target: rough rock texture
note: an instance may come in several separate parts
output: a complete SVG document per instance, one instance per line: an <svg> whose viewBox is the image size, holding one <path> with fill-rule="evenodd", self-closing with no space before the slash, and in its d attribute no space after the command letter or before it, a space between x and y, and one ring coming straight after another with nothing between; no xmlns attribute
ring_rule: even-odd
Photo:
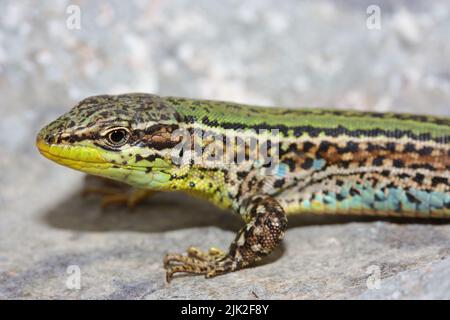
<svg viewBox="0 0 450 320"><path fill-rule="evenodd" d="M251 103L296 106L331 106L367 110L416 112L450 116L450 7L447 1L209 1L124 1L78 1L81 11L81 29L67 29L66 24L68 2L54 0L38 4L34 1L1 1L0 6L0 147L0 298L94 298L127 299L208 298L271 298L306 299L332 298L353 299L450 298L450 225L426 221L379 221L351 218L293 217L283 245L264 265L208 280L201 277L180 277L165 285L161 259L167 251L184 251L188 245L227 247L241 223L237 217L180 194L159 194L131 213L121 208L101 211L98 198L81 198L82 175L51 163L37 154L34 145L34 136L41 126L66 110L78 100L92 94L140 91L171 95L230 100ZM371 30L366 27L367 6L378 3L381 10L381 30ZM81 290L72 290L68 266L77 265L81 273Z"/></svg>

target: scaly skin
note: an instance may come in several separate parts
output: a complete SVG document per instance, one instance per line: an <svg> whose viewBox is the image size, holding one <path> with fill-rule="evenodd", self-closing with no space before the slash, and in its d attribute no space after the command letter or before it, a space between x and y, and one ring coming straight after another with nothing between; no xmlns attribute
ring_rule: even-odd
<svg viewBox="0 0 450 320"><path fill-rule="evenodd" d="M237 270L252 264L268 254L281 242L287 225L287 215L301 213L336 214L358 214L424 217L450 217L450 119L416 115L311 109L264 108L224 102L194 100L145 94L126 94L115 96L106 95L91 97L82 101L70 111L41 130L37 138L37 146L43 155L60 164L88 173L124 182L139 188L158 190L182 190L205 198L222 208L229 208L243 217L247 224L239 231L227 253L213 248L207 254L191 247L186 255L168 254L165 259L168 281L177 272L203 274L209 277ZM275 160L269 163L263 158L248 158L255 148L234 144L221 149L226 140L249 139L266 148ZM216 161L211 160L219 154L215 150L224 150L225 156ZM180 145L191 147L194 152L180 152ZM238 161L236 154L245 154L244 161ZM175 160L174 155L183 156L183 161ZM176 133L184 129L185 136ZM278 130L274 134L263 130ZM211 138L215 133L223 136Z"/></svg>

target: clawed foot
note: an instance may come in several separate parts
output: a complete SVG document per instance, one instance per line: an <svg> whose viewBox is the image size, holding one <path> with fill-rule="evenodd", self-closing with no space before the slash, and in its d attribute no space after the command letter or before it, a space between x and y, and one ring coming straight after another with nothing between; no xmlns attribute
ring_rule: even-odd
<svg viewBox="0 0 450 320"><path fill-rule="evenodd" d="M86 181L84 189L82 191L82 196L94 195L98 195L102 196L101 205L103 209L113 205L125 205L130 209L134 208L148 197L152 196L156 192L151 190L141 189L136 189L127 185L107 179L91 176L86 176Z"/></svg>
<svg viewBox="0 0 450 320"><path fill-rule="evenodd" d="M208 252L206 253L194 247L189 247L186 255L169 253L164 257L164 267L166 270L166 278L167 282L170 282L174 274L179 273L204 274L206 278L214 277L214 276L235 270L237 265L231 257L224 252L216 248L210 248Z"/></svg>

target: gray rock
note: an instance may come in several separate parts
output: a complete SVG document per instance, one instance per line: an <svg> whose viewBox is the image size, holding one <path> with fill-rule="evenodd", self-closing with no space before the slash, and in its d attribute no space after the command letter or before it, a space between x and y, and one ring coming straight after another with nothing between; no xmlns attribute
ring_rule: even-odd
<svg viewBox="0 0 450 320"><path fill-rule="evenodd" d="M207 280L202 277L178 277L169 285L165 283L162 259L165 253L184 251L190 244L206 249L210 246L226 248L242 223L238 217L181 194L159 194L131 213L122 208L101 211L97 197L82 198L79 194L83 179L82 175L51 163L37 154L34 145L35 132L80 99L93 94L135 91L273 105L302 106L328 106L385 111L389 110L450 116L450 38L450 7L446 1L378 1L381 11L381 30L371 30L366 27L366 10L372 1L330 1L310 2L261 0L239 1L173 1L81 2L81 29L67 29L67 4L57 0L38 4L32 1L2 1L0 25L0 207L0 298L127 299L237 298L242 299L400 299L449 299L450 225L428 221L382 220L334 217L292 217L284 243L271 257L259 266ZM80 290L76 289L78 270L81 276Z"/></svg>

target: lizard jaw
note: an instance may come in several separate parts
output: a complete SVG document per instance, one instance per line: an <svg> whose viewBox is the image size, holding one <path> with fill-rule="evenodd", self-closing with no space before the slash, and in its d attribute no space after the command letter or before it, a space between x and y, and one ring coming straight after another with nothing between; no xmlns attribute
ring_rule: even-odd
<svg viewBox="0 0 450 320"><path fill-rule="evenodd" d="M157 189L162 189L170 178L170 174L157 170L150 173L146 173L146 168L137 166L129 166L121 164L115 164L110 162L102 156L100 152L96 149L83 146L75 146L52 144L48 144L45 140L38 136L36 140L36 145L40 153L45 157L59 164L82 172L107 178L146 188Z"/></svg>
<svg viewBox="0 0 450 320"><path fill-rule="evenodd" d="M42 155L50 160L67 167L80 171L92 174L98 175L103 171L111 167L111 164L106 161L96 150L91 149L54 144L48 144L45 140L38 136L36 140L36 144L37 148Z"/></svg>

